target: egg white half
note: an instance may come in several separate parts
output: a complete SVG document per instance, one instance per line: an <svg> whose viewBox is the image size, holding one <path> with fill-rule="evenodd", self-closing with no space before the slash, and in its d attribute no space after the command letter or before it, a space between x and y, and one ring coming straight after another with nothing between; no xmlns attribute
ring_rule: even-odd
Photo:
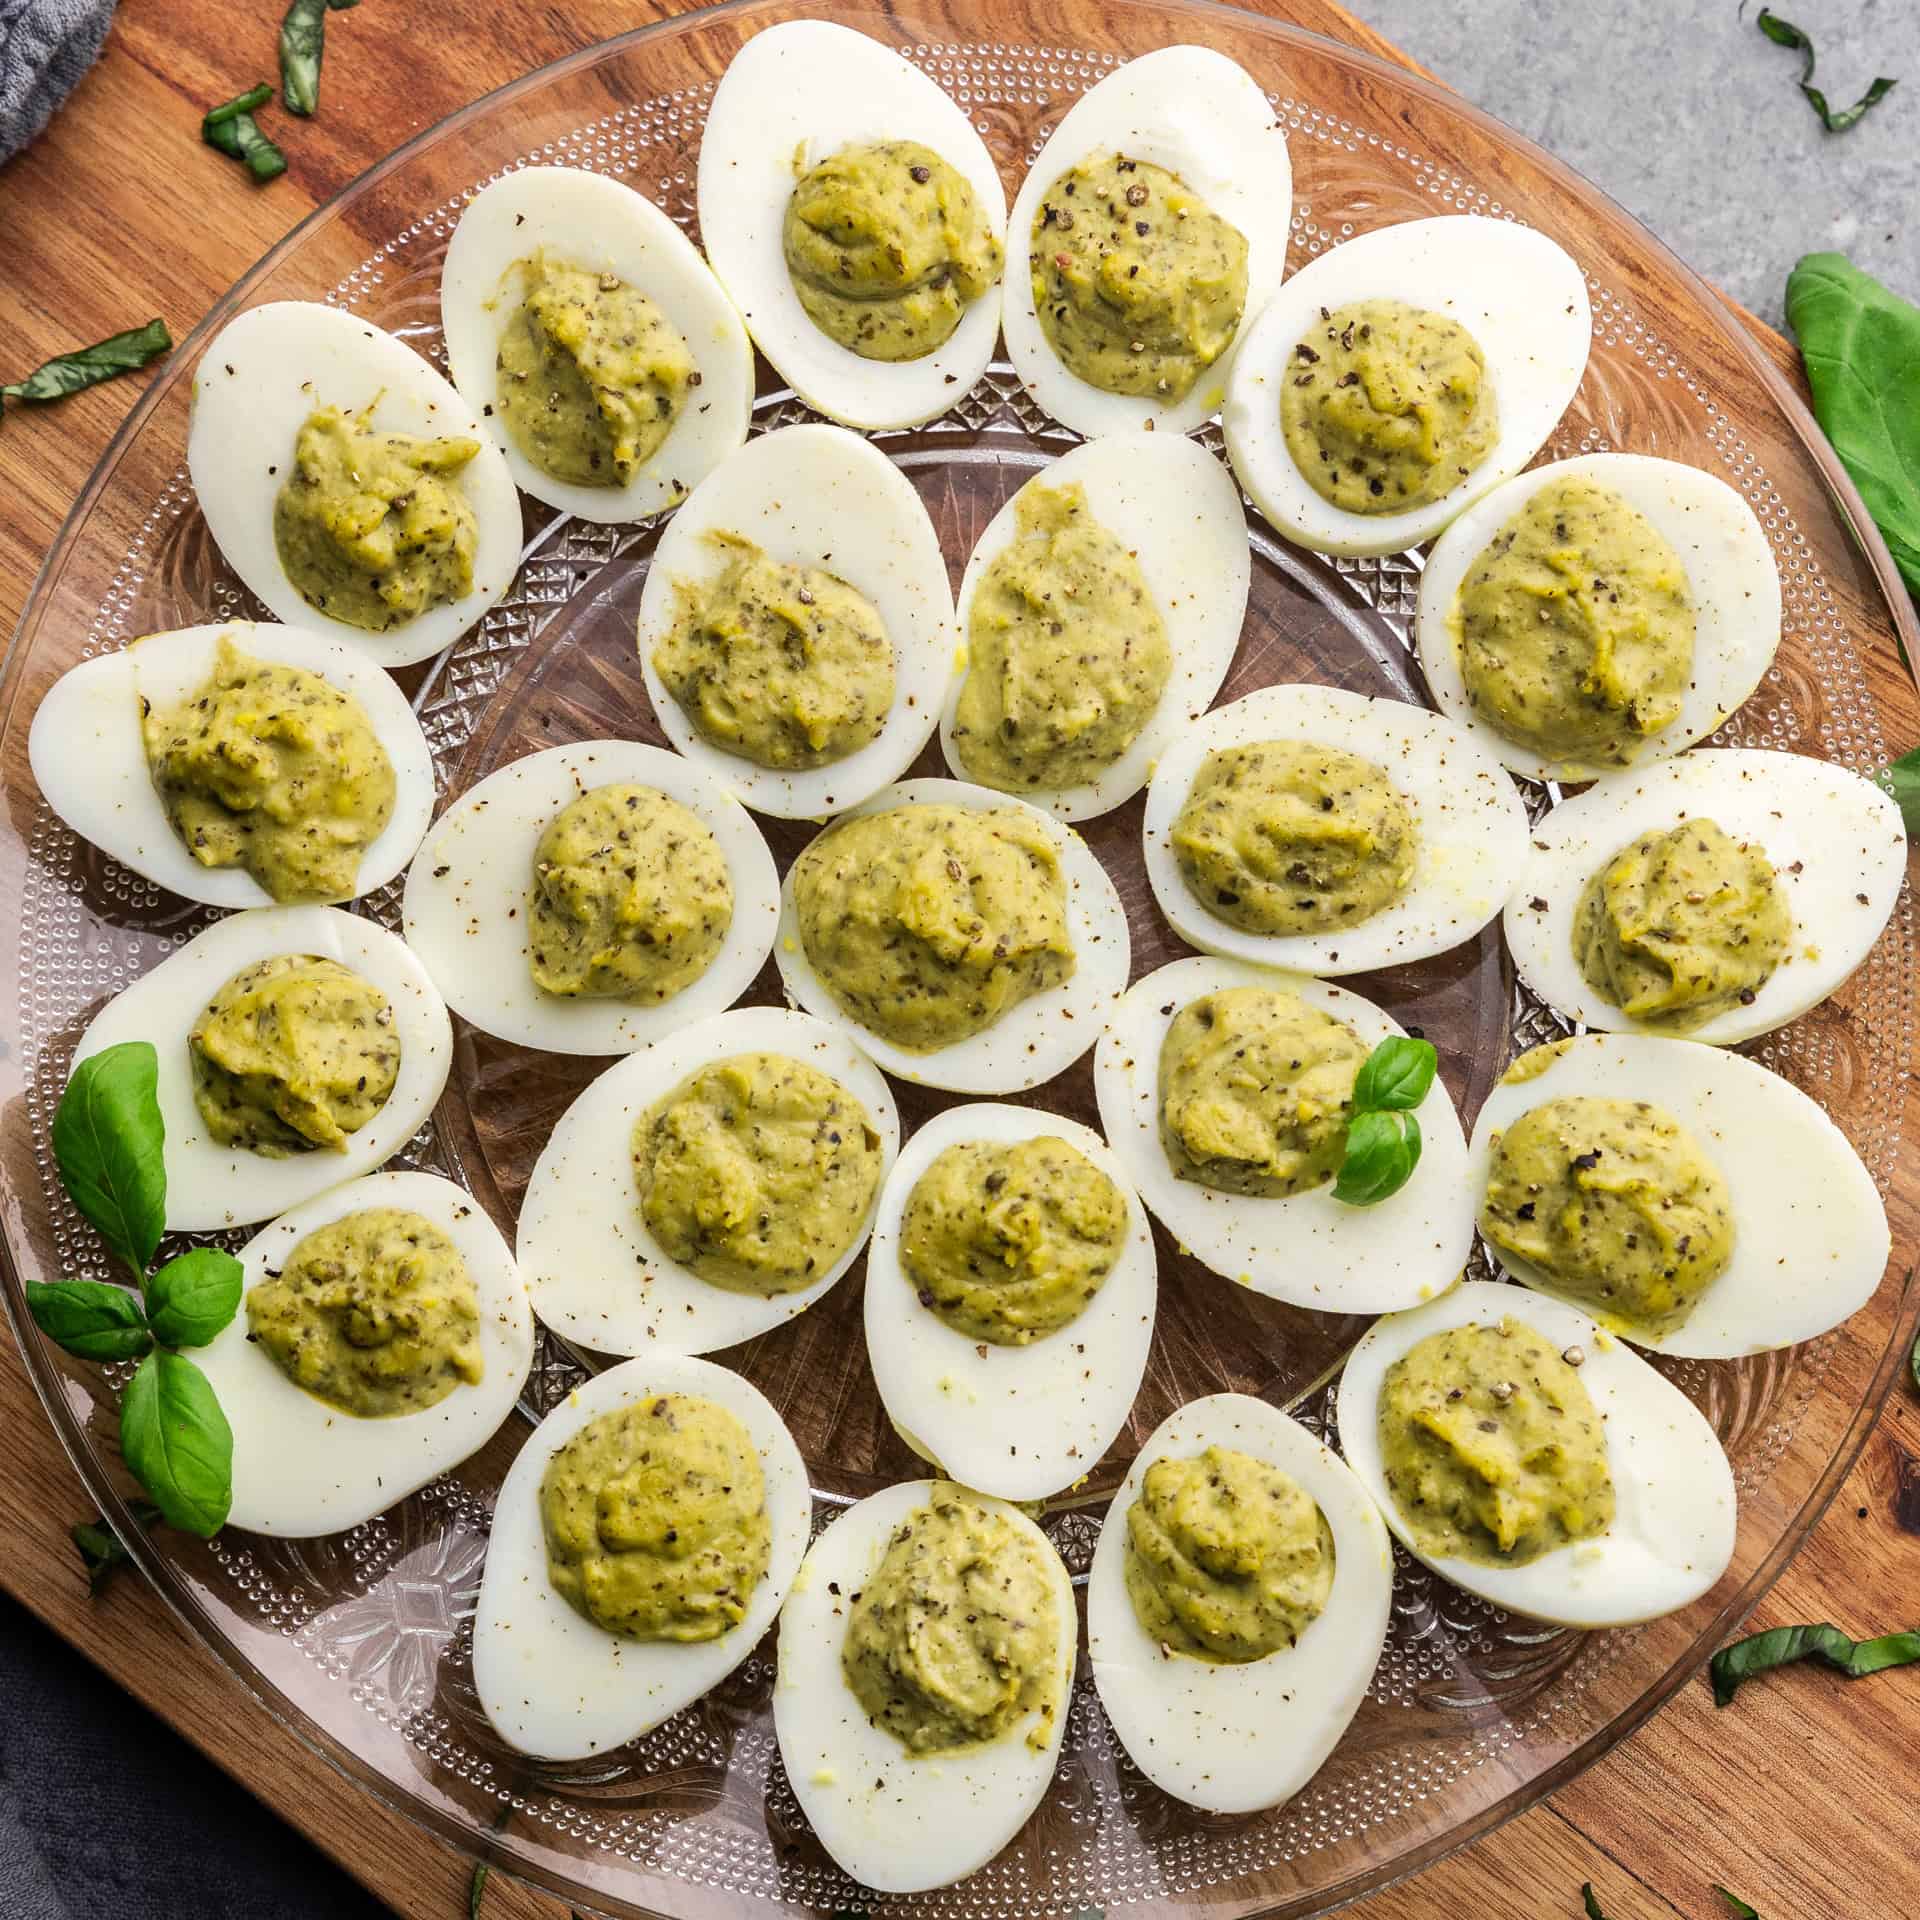
<svg viewBox="0 0 1920 1920"><path fill-rule="evenodd" d="M380 1418L359 1418L301 1389L249 1335L245 1303L213 1342L192 1354L212 1384L234 1433L232 1526L267 1535L306 1539L344 1531L391 1507L483 1446L511 1415L530 1372L533 1347L532 1313L510 1251L491 1219L464 1190L433 1174L392 1171L352 1180L292 1209L259 1232L241 1253L246 1291L279 1272L302 1241L322 1228L363 1210L393 1208L421 1215L447 1235L467 1268L479 1300L482 1376L421 1411Z"/></svg>
<svg viewBox="0 0 1920 1920"><path fill-rule="evenodd" d="M439 653L477 623L507 591L519 566L522 543L521 505L506 461L475 407L405 342L344 309L307 302L275 302L240 313L209 343L194 371L187 453L189 475L209 530L226 561L275 617L294 627L328 633L382 667L398 667ZM475 457L451 479L474 510L477 535L470 592L379 634L339 621L309 605L288 578L277 552L273 525L275 500L293 467L296 437L311 412L328 404L356 414L372 403L374 429L426 437L471 437L480 443Z"/></svg>
<svg viewBox="0 0 1920 1920"><path fill-rule="evenodd" d="M1376 1005L1338 985L1229 958L1208 956L1175 961L1143 977L1126 992L1095 1052L1094 1077L1102 1128L1137 1191L1185 1250L1222 1277L1288 1303L1339 1313L1389 1312L1430 1298L1456 1283L1472 1245L1476 1194L1466 1186L1467 1144L1447 1089L1439 1076L1416 1114L1424 1140L1419 1162L1401 1190L1373 1206L1353 1206L1334 1199L1331 1184L1286 1198L1232 1194L1175 1177L1160 1137L1158 1080L1161 1049L1180 1009L1206 993L1242 986L1286 991L1348 1025L1368 1049L1404 1030Z"/></svg>
<svg viewBox="0 0 1920 1920"><path fill-rule="evenodd" d="M1457 1587L1517 1614L1585 1630L1630 1625L1672 1613L1710 1591L1730 1563L1737 1533L1736 1499L1731 1466L1712 1427L1679 1389L1571 1305L1495 1283L1471 1282L1420 1308L1381 1318L1347 1357L1336 1412L1342 1452L1407 1551ZM1508 1315L1533 1329L1555 1348L1584 1350L1579 1376L1603 1420L1607 1461L1617 1499L1614 1521L1605 1534L1554 1549L1524 1566L1484 1566L1468 1559L1422 1554L1385 1479L1378 1425L1379 1393L1388 1367L1434 1333L1471 1325L1496 1325Z"/></svg>
<svg viewBox="0 0 1920 1920"><path fill-rule="evenodd" d="M1204 951L1331 977L1428 958L1472 939L1502 908L1526 843L1527 818L1518 792L1501 766L1461 728L1421 708L1329 687L1286 683L1262 688L1206 715L1171 744L1154 771L1143 822L1146 876L1163 914L1180 937ZM1371 917L1323 934L1264 935L1243 930L1213 915L1189 887L1172 847L1171 833L1206 756L1222 748L1279 740L1300 740L1353 753L1381 767L1407 806L1416 830L1416 867L1403 893Z"/></svg>
<svg viewBox="0 0 1920 1920"><path fill-rule="evenodd" d="M1245 618L1251 568L1244 513L1228 471L1192 440L1177 436L1127 433L1080 445L1036 473L995 516L975 546L961 583L958 618L963 651L969 643L973 598L987 569L1017 540L1019 502L1029 488L1082 487L1090 515L1134 556L1161 615L1173 661L1157 707L1129 748L1093 781L1058 790L1021 789L1021 796L1068 822L1090 818L1117 807L1146 783L1156 761L1210 705L1231 667ZM940 725L943 753L956 778L968 777L952 739L964 674L951 685Z"/></svg>
<svg viewBox="0 0 1920 1920"><path fill-rule="evenodd" d="M1579 1096L1652 1102L1691 1133L1727 1183L1735 1232L1732 1263L1703 1293L1684 1326L1656 1335L1608 1317L1601 1322L1634 1344L1676 1356L1724 1359L1781 1348L1813 1337L1846 1320L1874 1294L1887 1268L1892 1238L1877 1186L1847 1139L1814 1101L1787 1081L1740 1055L1690 1041L1623 1033L1593 1033L1564 1042L1562 1053L1532 1079L1498 1082L1487 1098L1474 1128L1465 1178L1476 1211L1485 1195L1494 1135L1546 1101ZM1528 1287L1554 1292L1544 1275L1490 1247L1498 1264Z"/></svg>
<svg viewBox="0 0 1920 1920"><path fill-rule="evenodd" d="M1330 1755L1361 1705L1384 1646L1393 1582L1392 1553L1384 1523L1368 1491L1333 1451L1278 1409L1248 1395L1222 1393L1193 1401L1172 1413L1151 1435L1108 1509L1091 1567L1087 1591L1088 1655L1106 1716L1135 1764L1163 1791L1210 1812L1237 1814L1277 1806L1301 1790ZM1211 1446L1235 1450L1266 1462L1298 1483L1318 1505L1334 1537L1334 1579L1324 1608L1292 1646L1244 1663L1218 1663L1164 1650L1142 1627L1126 1588L1127 1516L1147 1471L1162 1458L1194 1458Z"/></svg>
<svg viewBox="0 0 1920 1920"><path fill-rule="evenodd" d="M538 1318L557 1333L594 1351L612 1354L701 1353L732 1346L802 1313L834 1285L866 1244L870 1218L838 1261L809 1287L766 1297L719 1287L673 1260L658 1246L641 1215L631 1139L639 1118L687 1078L707 1065L745 1053L772 1051L826 1074L860 1101L881 1141L881 1184L900 1144L898 1112L885 1079L843 1033L802 1013L757 1005L733 1009L665 1034L614 1065L582 1091L556 1125L534 1167L520 1210L516 1247Z"/></svg>
<svg viewBox="0 0 1920 1920"><path fill-rule="evenodd" d="M754 1651L778 1613L805 1553L811 1524L811 1497L804 1464L784 1421L756 1387L723 1367L693 1357L662 1352L627 1361L584 1382L539 1423L518 1453L496 1497L473 1631L474 1688L495 1731L516 1750L559 1761L587 1758L640 1737L717 1685ZM540 1485L552 1457L591 1421L640 1400L668 1393L704 1398L737 1417L753 1441L763 1472L770 1537L768 1566L740 1622L716 1639L701 1643L648 1642L607 1632L575 1610L550 1584L540 1509Z"/></svg>
<svg viewBox="0 0 1920 1920"><path fill-rule="evenodd" d="M76 1048L75 1064L117 1043L145 1040L157 1047L157 1096L165 1127L166 1225L170 1231L201 1233L268 1219L378 1167L406 1146L427 1120L445 1087L451 1060L451 1032L446 1007L425 969L404 942L375 923L329 906L254 908L217 921L112 998L88 1026ZM380 989L391 1005L401 1053L395 1083L386 1104L336 1151L320 1148L279 1159L220 1145L208 1135L194 1101L187 1035L195 1020L228 980L249 967L282 955L312 956L338 962Z"/></svg>
<svg viewBox="0 0 1920 1920"><path fill-rule="evenodd" d="M864 1308L867 1348L874 1379L889 1417L917 1453L962 1484L1017 1502L1045 1498L1089 1473L1128 1418L1149 1354L1156 1306L1156 1260L1148 1218L1120 1163L1093 1129L1035 1108L982 1103L949 1108L923 1124L901 1152L880 1195L869 1253ZM901 1258L902 1222L914 1187L940 1152L972 1140L1011 1144L1043 1136L1064 1140L1116 1184L1128 1204L1126 1237L1116 1261L1091 1302L1067 1325L1023 1347L975 1343L922 1306Z"/></svg>
<svg viewBox="0 0 1920 1920"><path fill-rule="evenodd" d="M612 177L570 168L531 166L499 178L468 201L449 243L441 278L442 325L453 382L486 421L519 488L562 511L596 522L632 521L666 510L746 438L754 385L751 347L732 304L690 241L655 203ZM615 276L654 303L687 345L701 379L661 446L623 487L589 487L553 478L525 457L496 413L499 340L521 303L514 267L542 248L566 265Z"/></svg>
<svg viewBox="0 0 1920 1920"><path fill-rule="evenodd" d="M1661 760L1563 801L1534 828L1504 917L1505 934L1517 967L1531 989L1560 1013L1589 1027L1658 1034L1659 1030L1632 1019L1592 989L1575 959L1573 933L1581 896L1589 880L1644 833L1669 830L1687 819L1709 818L1735 841L1757 845L1767 854L1792 919L1788 947L1778 968L1747 1005L1728 1008L1678 1038L1729 1046L1782 1026L1838 990L1867 956L1895 909L1907 864L1907 838L1898 806L1876 783L1840 766L1796 754L1756 749L1701 749Z"/></svg>
<svg viewBox="0 0 1920 1920"><path fill-rule="evenodd" d="M682 755L709 771L755 811L783 818L821 818L846 810L904 771L931 737L955 662L955 627L950 589L937 535L910 481L875 446L843 428L802 423L753 438L697 486L663 533L642 588L636 638L647 691L663 730ZM846 757L823 767L780 771L717 748L695 730L654 669L653 650L676 623L676 583L707 584L724 570L729 557L711 533L744 535L781 563L821 568L855 587L877 610L894 652L894 698L877 737Z"/></svg>
<svg viewBox="0 0 1920 1920"><path fill-rule="evenodd" d="M1056 1714L1040 1748L1028 1744L1041 1719L1036 1709L990 1744L914 1757L889 1733L871 1724L843 1677L841 1657L853 1597L870 1580L899 1524L929 1501L937 1483L922 1479L887 1488L843 1512L814 1542L782 1612L774 1709L776 1735L790 1784L819 1841L847 1874L880 1893L907 1893L950 1884L986 1864L1019 1832L1043 1798L1054 1773L1071 1695L1076 1646L1076 1612L1071 1578L1050 1542L1020 1510L983 1494L970 1496L1030 1536L1054 1578L1060 1634Z"/></svg>
<svg viewBox="0 0 1920 1920"><path fill-rule="evenodd" d="M210 868L195 860L172 828L153 782L143 734L141 700L161 710L176 706L210 678L222 638L252 658L310 672L358 702L393 767L395 791L391 818L362 855L355 894L371 893L395 877L418 845L433 811L434 777L430 753L410 705L391 678L352 647L328 635L266 623L236 621L152 634L76 665L49 688L33 718L29 739L30 764L41 791L67 825L129 869L183 897L212 906L242 908L272 904L271 897L244 867Z"/></svg>
<svg viewBox="0 0 1920 1920"><path fill-rule="evenodd" d="M1220 409L1234 365L1259 314L1280 286L1291 219L1291 169L1284 129L1261 87L1235 61L1204 47L1174 44L1132 59L1074 101L1029 167L1008 220L1002 323L1009 357L1034 400L1059 423L1086 437L1144 428L1187 434ZM1033 222L1061 177L1090 158L1111 151L1171 172L1246 239L1248 291L1237 336L1178 403L1161 407L1148 398L1107 392L1071 373L1053 351L1035 310L1030 263Z"/></svg>
<svg viewBox="0 0 1920 1920"><path fill-rule="evenodd" d="M1013 1006L988 1028L936 1050L919 1053L900 1047L863 1026L841 1007L813 968L802 943L790 868L783 881L780 934L773 951L786 993L808 1012L852 1035L859 1047L889 1073L908 1082L978 1094L1014 1093L1037 1085L1073 1064L1104 1031L1130 973L1130 937L1125 911L1114 883L1084 840L1069 827L1017 797L955 780L915 779L884 789L847 812L854 817L910 804L935 804L980 811L1023 807L1039 821L1056 851L1066 891L1065 918L1077 965L1070 978Z"/></svg>
<svg viewBox="0 0 1920 1920"><path fill-rule="evenodd" d="M1473 501L1520 471L1543 445L1576 391L1586 366L1592 330L1585 279L1571 258L1547 236L1507 220L1475 215L1453 215L1400 223L1354 236L1296 270L1256 320L1236 360L1223 415L1228 453L1242 485L1278 534L1300 545L1335 554L1361 556L1397 553L1433 538ZM1282 430L1282 391L1295 366L1294 351L1321 314L1374 298L1398 301L1458 322L1479 345L1498 412L1497 439L1483 461L1450 492L1429 504L1396 513L1353 514L1324 499L1300 472Z"/></svg>
<svg viewBox="0 0 1920 1920"><path fill-rule="evenodd" d="M797 179L849 145L910 139L932 149L967 181L995 238L1005 238L1007 205L997 168L966 114L938 85L891 48L861 32L818 20L793 20L759 31L731 61L714 94L702 138L697 184L700 227L710 260L761 351L806 404L851 427L873 430L914 426L945 412L965 397L987 368L1000 323L1001 295L997 285L971 304L948 340L920 359L890 363L866 359L835 341L804 312L786 266L782 226Z"/></svg>
<svg viewBox="0 0 1920 1920"><path fill-rule="evenodd" d="M1564 479L1587 479L1614 492L1642 515L1675 551L1687 574L1696 620L1692 674L1675 720L1641 747L1639 765L1679 751L1708 735L1750 696L1776 655L1781 632L1781 588L1768 540L1748 503L1726 483L1695 467L1639 454L1592 454L1531 469L1480 498L1449 527L1428 557L1419 588L1415 629L1421 667L1435 705L1474 735L1511 771L1536 780L1620 782L1633 779L1638 769L1600 768L1547 758L1508 739L1474 713L1461 673L1453 617L1461 584L1492 540L1542 486Z"/></svg>
<svg viewBox="0 0 1920 1920"><path fill-rule="evenodd" d="M551 748L512 762L469 789L442 816L408 874L404 905L406 937L456 1012L489 1034L549 1051L585 1056L625 1052L726 1009L748 989L770 951L779 913L779 883L771 854L747 811L709 771L677 754L636 742L608 740ZM537 842L554 815L585 793L613 783L651 787L683 805L714 834L726 862L733 893L732 919L720 948L702 974L664 1002L651 1004L545 994L534 983L528 965L527 905Z"/></svg>

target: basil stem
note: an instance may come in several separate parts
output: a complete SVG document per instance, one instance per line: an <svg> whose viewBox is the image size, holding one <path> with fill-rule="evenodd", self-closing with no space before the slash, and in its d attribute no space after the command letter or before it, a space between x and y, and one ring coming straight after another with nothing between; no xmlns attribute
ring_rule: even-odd
<svg viewBox="0 0 1920 1920"><path fill-rule="evenodd" d="M167 1524L210 1538L226 1520L231 1502L232 1432L210 1383L190 1358L158 1348L144 1358L123 1395L121 1406L121 1449L128 1466L154 1500Z"/></svg>
<svg viewBox="0 0 1920 1920"><path fill-rule="evenodd" d="M64 1350L83 1359L106 1362L138 1358L150 1351L154 1340L137 1296L120 1286L89 1280L65 1280L51 1283L27 1282L26 1294L29 1310L38 1328Z"/></svg>
<svg viewBox="0 0 1920 1920"><path fill-rule="evenodd" d="M131 1558L129 1550L119 1534L103 1516L96 1516L92 1522L76 1522L70 1529L70 1537L81 1556L87 1576L90 1595L97 1597L117 1569ZM159 1509L150 1501L129 1502L131 1515L140 1526L149 1528L160 1519Z"/></svg>
<svg viewBox="0 0 1920 1920"><path fill-rule="evenodd" d="M1856 1642L1828 1623L1774 1628L1725 1647L1714 1655L1709 1668L1716 1706L1726 1707L1746 1680L1800 1660L1814 1660L1853 1680L1888 1669L1920 1662L1920 1632L1900 1632Z"/></svg>
<svg viewBox="0 0 1920 1920"><path fill-rule="evenodd" d="M1816 54L1812 40L1803 30L1763 7L1757 17L1758 29L1773 43L1806 54L1798 85L1828 132L1842 132L1852 127L1898 83L1894 78L1876 77L1860 100L1837 112L1830 107L1824 92L1811 84L1816 66Z"/></svg>
<svg viewBox="0 0 1920 1920"><path fill-rule="evenodd" d="M171 349L172 340L164 321L156 317L141 327L122 331L94 344L47 360L19 382L0 385L0 415L7 400L36 404L54 401L140 368Z"/></svg>
<svg viewBox="0 0 1920 1920"><path fill-rule="evenodd" d="M140 1281L160 1242L165 1214L164 1124L157 1097L157 1052L149 1041L132 1041L109 1047L79 1063L70 1077L52 1122L52 1147L62 1180L75 1205Z"/></svg>
<svg viewBox="0 0 1920 1920"><path fill-rule="evenodd" d="M169 1347L205 1347L233 1319L241 1299L244 1271L239 1260L223 1249L204 1247L187 1251L158 1270L149 1281L147 1291L149 1321L155 1338Z"/></svg>
<svg viewBox="0 0 1920 1920"><path fill-rule="evenodd" d="M205 142L229 156L243 161L255 180L263 183L285 172L287 164L283 153L258 127L252 112L272 98L272 88L264 83L209 111L203 118L202 131Z"/></svg>

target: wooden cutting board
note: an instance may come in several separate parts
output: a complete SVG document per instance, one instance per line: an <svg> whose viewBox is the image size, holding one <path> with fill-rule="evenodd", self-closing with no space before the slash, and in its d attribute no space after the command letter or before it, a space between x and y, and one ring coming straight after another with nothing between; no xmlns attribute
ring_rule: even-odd
<svg viewBox="0 0 1920 1920"><path fill-rule="evenodd" d="M9 378L56 352L162 313L180 338L218 295L302 217L399 143L506 79L673 8L673 1L491 6L472 0L377 0L335 21L321 114L288 142L290 173L263 189L197 140L203 109L273 75L279 0L125 0L103 58L50 131L0 172L0 340ZM1703 1677L1610 1758L1543 1805L1417 1880L1351 1909L1359 1920L1427 1920L1440 1912L1490 1920L1558 1920L1580 1914L1580 1883L1594 1881L1612 1920L1720 1916L1714 1881L1734 1889L1770 1920L1905 1914L1920 1886L1908 1781L1920 1737L1920 1669L1849 1686L1826 1674L1796 1671L1754 1689L1717 1717ZM9 1470L0 1480L0 1583L411 1920L461 1920L471 1864L360 1793L270 1720L134 1577L91 1603L65 1529L90 1510L8 1343L0 1341L0 1430L8 1434ZM1903 1384L1827 1518L1763 1605L1755 1626L1826 1618L1859 1635L1920 1622L1920 1403ZM137 394L137 377L44 410L10 412L0 430L0 632L12 630L38 565L86 475ZM1395 49L1328 0L1267 0L1275 14L1410 65ZM485 1897L488 1920L563 1920L565 1909L496 1875ZM1797 355L1778 336L1749 320L1765 349L1797 378Z"/></svg>

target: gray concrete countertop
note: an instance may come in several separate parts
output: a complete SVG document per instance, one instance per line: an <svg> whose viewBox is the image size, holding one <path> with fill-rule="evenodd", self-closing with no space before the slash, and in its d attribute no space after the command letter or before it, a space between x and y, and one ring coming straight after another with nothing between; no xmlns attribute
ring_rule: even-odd
<svg viewBox="0 0 1920 1920"><path fill-rule="evenodd" d="M1802 253L1836 248L1908 298L1920 300L1920 0L1775 0L1774 10L1812 36L1820 56L1816 78L1835 110L1858 99L1876 74L1902 82L1848 132L1829 135L1796 87L1803 56L1769 42L1755 25L1759 0L1584 0L1345 0L1351 10L1480 106L1532 137L1610 194L1718 287L1776 326L1782 324L1785 280Z"/></svg>

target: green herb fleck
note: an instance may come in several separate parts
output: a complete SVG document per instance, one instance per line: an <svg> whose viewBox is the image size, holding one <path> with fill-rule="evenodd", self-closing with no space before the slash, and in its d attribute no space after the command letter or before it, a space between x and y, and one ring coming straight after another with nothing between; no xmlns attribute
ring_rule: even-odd
<svg viewBox="0 0 1920 1920"><path fill-rule="evenodd" d="M1353 1206L1369 1206L1384 1200L1404 1186L1418 1164L1422 1148L1422 1132L1412 1111L1430 1092L1437 1072L1437 1052L1427 1040L1394 1034L1376 1045L1356 1076L1344 1154L1333 1189L1335 1199Z"/></svg>
<svg viewBox="0 0 1920 1920"><path fill-rule="evenodd" d="M49 359L19 382L0 385L0 416L7 401L45 404L143 367L170 349L173 343L165 322L157 317L141 327L120 332L90 346Z"/></svg>
<svg viewBox="0 0 1920 1920"><path fill-rule="evenodd" d="M1828 1623L1775 1628L1727 1646L1713 1656L1709 1669L1716 1705L1725 1708L1745 1682L1761 1674L1803 1660L1814 1660L1852 1680L1920 1661L1920 1632L1901 1632L1856 1642Z"/></svg>
<svg viewBox="0 0 1920 1920"><path fill-rule="evenodd" d="M263 183L287 171L285 157L279 148L260 130L253 117L254 111L273 98L273 88L264 82L206 113L202 125L203 140L221 152L244 162L256 181Z"/></svg>
<svg viewBox="0 0 1920 1920"><path fill-rule="evenodd" d="M1805 59L1798 85L1829 133L1843 132L1852 127L1898 83L1893 77L1876 77L1859 101L1837 112L1830 107L1824 92L1812 84L1816 63L1815 49L1812 40L1803 30L1763 7L1757 17L1758 29L1775 44L1804 53Z"/></svg>
<svg viewBox="0 0 1920 1920"><path fill-rule="evenodd" d="M131 1558L129 1550L118 1533L104 1517L97 1515L93 1521L75 1523L70 1530L70 1536L81 1557L87 1576L90 1595L97 1597L117 1569ZM148 1529L160 1519L159 1509L150 1501L129 1502L129 1509L136 1523Z"/></svg>

